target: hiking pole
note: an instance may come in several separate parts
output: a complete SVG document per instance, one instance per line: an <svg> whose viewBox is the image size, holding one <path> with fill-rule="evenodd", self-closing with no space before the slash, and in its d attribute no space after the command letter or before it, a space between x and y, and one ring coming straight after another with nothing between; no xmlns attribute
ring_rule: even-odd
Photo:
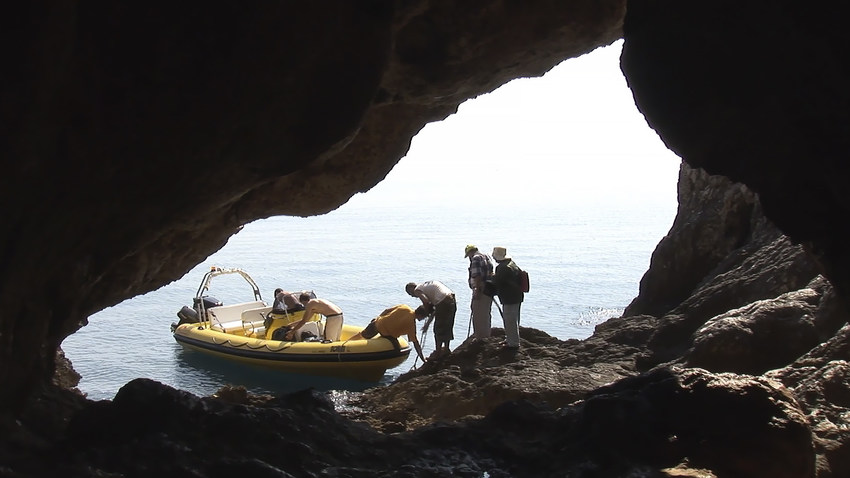
<svg viewBox="0 0 850 478"><path fill-rule="evenodd" d="M427 328L425 327L424 326L421 332L420 343L420 348L421 348L423 352L422 352L424 355L424 343L425 343L424 339L426 338L427 334ZM418 353L415 360L410 370L414 370L418 361L419 357Z"/></svg>
<svg viewBox="0 0 850 478"><path fill-rule="evenodd" d="M467 340L470 336L473 319L473 313L471 309L469 323L468 327Z"/></svg>
<svg viewBox="0 0 850 478"><path fill-rule="evenodd" d="M420 342L420 347L423 351L423 355L424 353L424 341L426 334L424 331L421 335ZM415 369L419 359L418 353L413 364L410 370L414 370Z"/></svg>
<svg viewBox="0 0 850 478"><path fill-rule="evenodd" d="M494 302L499 312L501 317L504 319L504 316L501 308L497 298L494 295L493 299L493 303Z"/></svg>

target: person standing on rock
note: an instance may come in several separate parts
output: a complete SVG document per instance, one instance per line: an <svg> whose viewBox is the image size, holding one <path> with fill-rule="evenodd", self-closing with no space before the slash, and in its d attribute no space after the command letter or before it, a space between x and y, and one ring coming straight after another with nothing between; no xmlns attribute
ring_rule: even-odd
<svg viewBox="0 0 850 478"><path fill-rule="evenodd" d="M509 349L519 349L519 335L520 309L525 295L521 290L519 277L520 269L507 253L505 247L494 247L492 257L497 263L493 280L496 286L499 299L502 304L502 314L506 340L503 345Z"/></svg>
<svg viewBox="0 0 850 478"><path fill-rule="evenodd" d="M425 333L433 318L434 321L434 336L436 344L436 349L431 357L438 358L450 352L449 344L453 338L453 331L457 307L455 296L451 289L439 281L433 280L418 284L411 282L406 285L405 290L411 296L419 298L425 307L431 309L433 313L422 327L423 333Z"/></svg>
<svg viewBox="0 0 850 478"><path fill-rule="evenodd" d="M492 277L494 269L490 257L480 252L476 246L470 244L465 247L465 256L470 262L468 280L469 287L472 291L471 308L471 318L474 338L479 339L490 337L491 333L491 312L493 299L485 293L485 282Z"/></svg>

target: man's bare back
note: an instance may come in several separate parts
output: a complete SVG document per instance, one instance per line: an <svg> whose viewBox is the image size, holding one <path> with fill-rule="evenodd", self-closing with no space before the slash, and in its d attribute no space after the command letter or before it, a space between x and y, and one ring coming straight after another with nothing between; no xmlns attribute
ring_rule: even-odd
<svg viewBox="0 0 850 478"><path fill-rule="evenodd" d="M342 326L342 310L338 306L327 300L316 298L311 298L306 294L302 294L299 299L305 307L303 316L301 320L292 326L292 328L286 335L287 340L292 340L299 329L316 314L321 314L328 318L328 326L331 322L331 318L334 318L335 327L333 340L338 340L339 336L339 331Z"/></svg>
<svg viewBox="0 0 850 478"><path fill-rule="evenodd" d="M305 303L305 311L304 315L308 320L312 315L317 313L326 316L334 315L342 313L342 310L337 306L331 302L320 298L314 298Z"/></svg>

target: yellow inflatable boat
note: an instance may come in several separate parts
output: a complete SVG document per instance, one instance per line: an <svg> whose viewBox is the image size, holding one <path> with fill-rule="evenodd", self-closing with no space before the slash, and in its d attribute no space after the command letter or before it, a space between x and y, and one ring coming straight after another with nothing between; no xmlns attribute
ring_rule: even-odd
<svg viewBox="0 0 850 478"><path fill-rule="evenodd" d="M376 382L383 378L385 371L403 363L412 351L406 340L378 336L372 339L347 340L364 328L344 323L339 342L323 341L324 318L319 316L302 326L297 341L274 340L282 336L274 331L301 320L304 310L274 310L263 301L258 287L251 277L240 269L226 269L214 267L204 277L191 307L185 306L177 313L181 322L172 324L173 338L184 347L247 364L263 366L289 373L326 376ZM226 274L239 274L253 287L254 301L226 305L206 294L213 278Z"/></svg>

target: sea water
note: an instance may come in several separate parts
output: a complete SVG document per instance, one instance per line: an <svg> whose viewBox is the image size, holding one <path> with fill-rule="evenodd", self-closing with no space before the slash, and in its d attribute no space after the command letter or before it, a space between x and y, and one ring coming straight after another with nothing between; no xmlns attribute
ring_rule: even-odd
<svg viewBox="0 0 850 478"><path fill-rule="evenodd" d="M639 280L647 269L652 251L672 223L676 203L648 205L640 201L615 205L547 208L503 207L497 217L475 209L459 208L437 218L423 217L413 205L348 204L326 215L311 217L276 217L248 224L221 249L181 278L157 290L125 301L91 316L88 325L64 341L62 347L82 378L78 388L93 399L111 399L120 387L134 378L145 377L200 395L210 395L225 385L241 385L256 393L287 392L309 387L320 389L361 390L373 384L286 375L210 357L196 351L185 350L171 337L170 324L178 320L176 314L183 305L190 305L205 272L212 266L242 268L252 275L269 304L276 286L288 290L312 290L320 297L326 298L343 308L346 323L363 326L389 306L404 303L415 307L419 301L405 293L405 283L440 280L456 293L458 304L452 349L468 337L470 329L470 291L467 285L468 260L463 257L464 246L472 242L488 254L495 245L504 246L518 265L530 272L531 288L522 307L522 326L537 328L561 339L588 337L599 322L619 315L638 292ZM253 299L250 287L238 274L216 278L209 293L226 304ZM405 363L388 371L381 383L386 384L419 362L414 352ZM435 348L431 331L421 337L426 357ZM493 326L502 326L498 309L493 306Z"/></svg>

